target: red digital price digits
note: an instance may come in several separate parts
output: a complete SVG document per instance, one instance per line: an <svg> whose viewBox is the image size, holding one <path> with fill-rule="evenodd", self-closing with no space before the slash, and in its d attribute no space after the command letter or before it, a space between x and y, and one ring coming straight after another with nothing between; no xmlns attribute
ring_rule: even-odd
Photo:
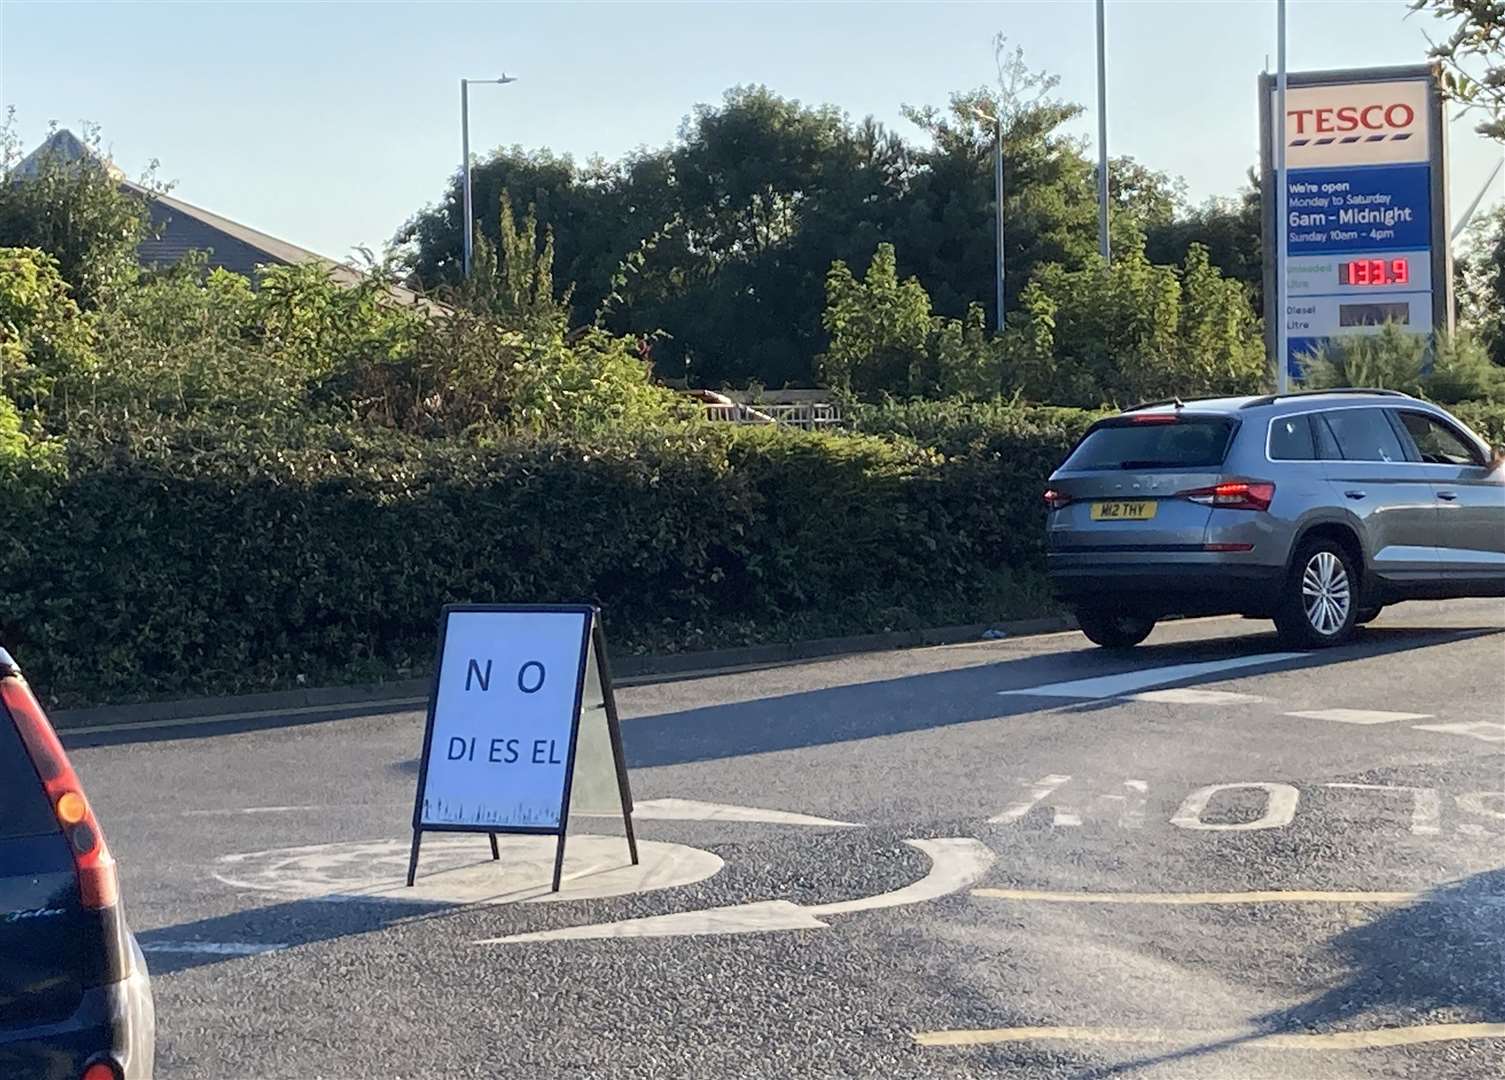
<svg viewBox="0 0 1505 1080"><path fill-rule="evenodd" d="M1339 264L1339 283L1354 286L1377 286L1404 285L1409 283L1409 260L1405 258L1396 258L1388 260L1375 258L1351 261Z"/></svg>

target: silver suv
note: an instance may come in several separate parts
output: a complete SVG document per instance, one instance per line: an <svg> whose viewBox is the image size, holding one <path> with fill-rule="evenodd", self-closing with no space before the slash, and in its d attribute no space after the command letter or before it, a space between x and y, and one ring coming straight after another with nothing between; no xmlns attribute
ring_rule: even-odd
<svg viewBox="0 0 1505 1080"><path fill-rule="evenodd" d="M1282 395L1148 403L1093 425L1048 481L1048 568L1056 594L1075 609L1083 632L1098 645L1127 648L1144 640L1163 615L1231 614L1274 619L1283 639L1305 648L1339 644L1388 604L1407 599L1505 595L1505 463L1485 442L1441 408L1397 392L1374 390L1337 390Z"/></svg>

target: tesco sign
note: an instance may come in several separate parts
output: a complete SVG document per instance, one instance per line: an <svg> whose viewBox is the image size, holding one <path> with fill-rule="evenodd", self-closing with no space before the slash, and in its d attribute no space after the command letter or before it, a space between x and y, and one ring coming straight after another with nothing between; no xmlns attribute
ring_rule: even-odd
<svg viewBox="0 0 1505 1080"><path fill-rule="evenodd" d="M1291 86L1287 93L1285 133L1288 168L1326 167L1335 165L1422 162L1429 160L1428 81L1411 80L1333 85Z"/></svg>

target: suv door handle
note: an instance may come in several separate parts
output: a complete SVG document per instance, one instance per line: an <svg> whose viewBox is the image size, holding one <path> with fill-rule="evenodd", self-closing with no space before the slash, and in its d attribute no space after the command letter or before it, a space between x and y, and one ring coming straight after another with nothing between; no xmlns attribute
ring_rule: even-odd
<svg viewBox="0 0 1505 1080"><path fill-rule="evenodd" d="M1362 490L1351 490L1353 489L1344 491L1345 497L1355 500L1360 500L1366 497L1367 493Z"/></svg>
<svg viewBox="0 0 1505 1080"><path fill-rule="evenodd" d="M1436 493L1438 498L1449 502L1457 500L1457 494L1452 491L1439 491Z"/></svg>

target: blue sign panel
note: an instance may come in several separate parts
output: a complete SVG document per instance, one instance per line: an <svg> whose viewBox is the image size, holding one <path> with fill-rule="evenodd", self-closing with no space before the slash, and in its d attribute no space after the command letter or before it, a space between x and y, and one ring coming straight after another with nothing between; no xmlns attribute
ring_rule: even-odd
<svg viewBox="0 0 1505 1080"><path fill-rule="evenodd" d="M1326 253L1428 249L1431 237L1430 165L1423 163L1292 170L1288 175L1288 245L1292 256Z"/></svg>

